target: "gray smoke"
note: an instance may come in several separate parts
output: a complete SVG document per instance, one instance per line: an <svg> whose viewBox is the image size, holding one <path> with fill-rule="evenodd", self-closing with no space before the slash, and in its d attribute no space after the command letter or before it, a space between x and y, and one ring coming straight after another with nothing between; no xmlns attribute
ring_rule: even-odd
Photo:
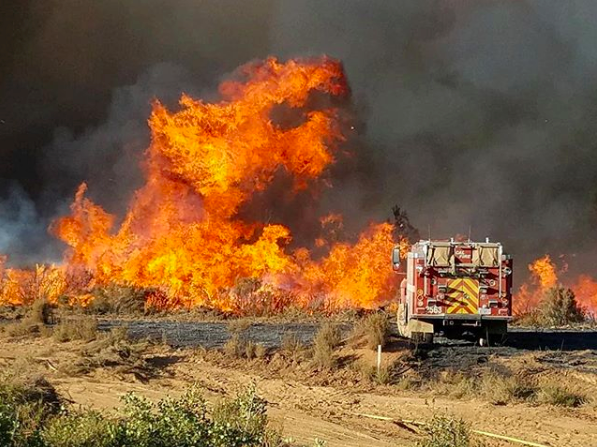
<svg viewBox="0 0 597 447"><path fill-rule="evenodd" d="M59 178L70 184L84 179L88 186L89 196L101 203L110 213L123 214L133 192L143 184L142 162L144 152L149 147L150 137L147 122L151 112L151 102L157 98L168 107L176 107L182 90L194 96L199 94L190 82L188 73L182 68L168 64L159 64L141 76L134 85L118 88L114 91L105 122L96 127L91 127L76 135L67 128L59 128L51 145L44 149L45 183L51 186L43 193L47 195L55 194L59 198L60 193L52 189L52 179Z"/></svg>
<svg viewBox="0 0 597 447"><path fill-rule="evenodd" d="M594 252L594 211L597 180L596 133L597 81L597 51L595 47L597 6L593 0L558 1L451 1L418 0L397 2L336 0L283 1L273 33L274 52L286 55L329 53L343 60L364 125L361 156L371 159L371 181L352 188L351 201L360 201L363 216L385 218L393 203L404 207L424 236L449 237L457 233L500 240L524 262L545 252Z"/></svg>
<svg viewBox="0 0 597 447"><path fill-rule="evenodd" d="M19 265L31 265L42 260L48 262L59 261L60 258L56 256L58 251L58 244L47 237L45 230L49 222L38 215L34 203L27 195L19 185L13 184L9 187L6 197L0 201L0 254L10 254L10 262Z"/></svg>

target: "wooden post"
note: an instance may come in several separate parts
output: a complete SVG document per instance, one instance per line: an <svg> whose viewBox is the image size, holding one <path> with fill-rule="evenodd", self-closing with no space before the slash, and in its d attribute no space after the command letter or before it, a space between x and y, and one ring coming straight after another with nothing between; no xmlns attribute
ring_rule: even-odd
<svg viewBox="0 0 597 447"><path fill-rule="evenodd" d="M378 345L377 356L377 371L378 375L380 374L381 366L381 360L382 346L380 345Z"/></svg>

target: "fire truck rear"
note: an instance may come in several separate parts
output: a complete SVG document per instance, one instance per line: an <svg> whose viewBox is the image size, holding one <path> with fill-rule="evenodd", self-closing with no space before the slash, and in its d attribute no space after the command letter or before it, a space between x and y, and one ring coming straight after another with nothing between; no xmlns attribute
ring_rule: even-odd
<svg viewBox="0 0 597 447"><path fill-rule="evenodd" d="M434 335L440 333L449 338L461 338L468 333L478 339L481 345L502 337L507 331L507 324L512 316L512 258L504 252L501 243L488 242L456 241L452 239L447 241L434 240L420 241L412 246L406 256L402 256L397 246L392 255L393 266L396 271L400 271L400 259L406 257L406 277L401 284L397 318L399 334L418 341L432 342Z"/></svg>

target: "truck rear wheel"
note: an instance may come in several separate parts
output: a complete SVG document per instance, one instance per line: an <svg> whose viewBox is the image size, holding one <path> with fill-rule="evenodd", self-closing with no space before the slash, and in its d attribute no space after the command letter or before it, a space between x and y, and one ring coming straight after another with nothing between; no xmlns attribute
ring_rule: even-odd
<svg viewBox="0 0 597 447"><path fill-rule="evenodd" d="M434 339L434 334L432 333L420 332L412 332L411 337L410 337L413 342L418 343L428 344L432 344Z"/></svg>

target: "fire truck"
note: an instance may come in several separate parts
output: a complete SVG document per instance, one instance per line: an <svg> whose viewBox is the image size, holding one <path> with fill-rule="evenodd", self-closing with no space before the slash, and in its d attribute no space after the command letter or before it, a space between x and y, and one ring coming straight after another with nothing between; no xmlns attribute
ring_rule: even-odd
<svg viewBox="0 0 597 447"><path fill-rule="evenodd" d="M393 269L406 276L401 282L397 316L398 330L401 336L420 342L431 343L435 334L442 334L448 338L474 337L482 346L502 338L507 333L507 325L512 317L512 292L513 262L511 256L505 253L500 243L490 242L457 241L451 240L422 240L412 245L408 254L400 253L400 247L395 247L392 254ZM405 273L400 259L406 259Z"/></svg>

